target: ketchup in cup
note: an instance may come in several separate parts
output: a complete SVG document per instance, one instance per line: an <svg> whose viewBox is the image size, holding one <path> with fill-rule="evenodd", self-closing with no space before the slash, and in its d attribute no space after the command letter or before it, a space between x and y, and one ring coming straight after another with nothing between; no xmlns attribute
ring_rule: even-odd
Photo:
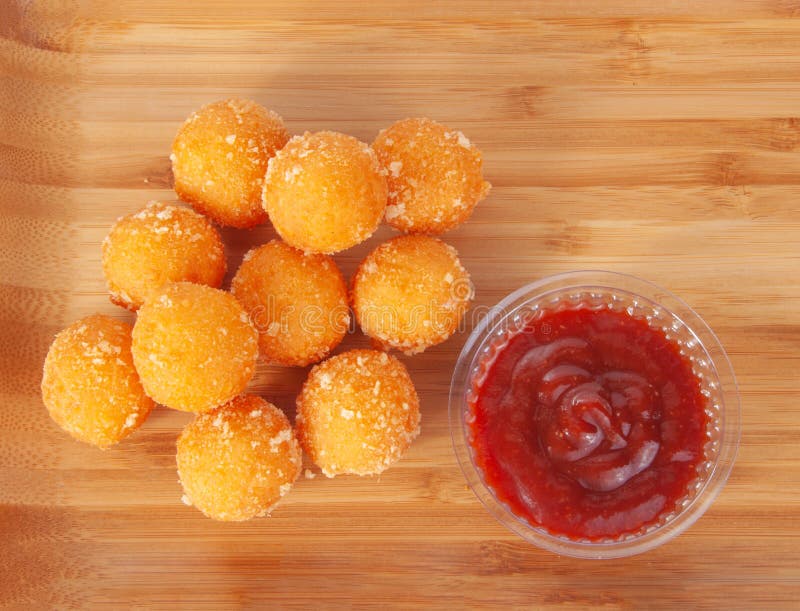
<svg viewBox="0 0 800 611"><path fill-rule="evenodd" d="M663 331L626 312L575 307L566 310L545 312L498 345L475 389L470 428L476 465L483 473L484 481L513 512L554 535L592 541L617 538L658 522L661 515L675 510L697 476L697 465L704 460L707 420L706 399L690 362Z"/></svg>

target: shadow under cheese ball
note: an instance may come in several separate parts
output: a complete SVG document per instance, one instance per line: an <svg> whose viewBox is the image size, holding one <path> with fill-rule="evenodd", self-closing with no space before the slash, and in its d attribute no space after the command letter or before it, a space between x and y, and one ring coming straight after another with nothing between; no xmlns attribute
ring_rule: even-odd
<svg viewBox="0 0 800 611"><path fill-rule="evenodd" d="M387 186L376 156L368 145L348 135L327 131L296 136L270 160L264 184L264 206L276 231L289 244L304 251L331 254L354 246L369 238L378 226L387 203Z"/></svg>
<svg viewBox="0 0 800 611"><path fill-rule="evenodd" d="M188 281L219 288L226 273L225 253L221 238L208 219L188 208L151 201L142 211L121 218L115 223L102 245L103 270L113 303L136 311L150 293L169 282Z"/></svg>
<svg viewBox="0 0 800 611"><path fill-rule="evenodd" d="M286 495L299 475L302 463L301 451L290 423L281 410L259 397L252 395L241 395L222 406L198 416L184 429L177 442L177 464L179 477L185 493L184 502L193 505L208 517L223 521L242 521L268 513L282 497Z"/></svg>
<svg viewBox="0 0 800 611"><path fill-rule="evenodd" d="M75 322L57 335L46 356L41 386L43 401L50 415L58 425L76 439L104 449L114 445L134 431L145 421L155 404L145 393L133 363L131 351L131 326L113 318L97 314Z"/></svg>
<svg viewBox="0 0 800 611"><path fill-rule="evenodd" d="M179 129L172 146L171 158L175 190L179 197L221 225L244 228L264 223L268 219L261 203L263 181L269 159L288 141L289 135L279 115L250 100L230 99L209 104L192 113Z"/></svg>
<svg viewBox="0 0 800 611"><path fill-rule="evenodd" d="M350 323L346 284L332 257L320 254L307 254L279 240L274 240L247 253L231 284L231 291L245 308L259 333L260 354L267 362L290 366L303 366L323 360L342 340Z"/></svg>
<svg viewBox="0 0 800 611"><path fill-rule="evenodd" d="M203 285L181 282L166 285L152 294L140 309L133 331L132 353L135 365L147 394L159 403L181 411L204 412L228 401L243 391L254 374L258 352L257 333L244 309L230 293Z"/></svg>
<svg viewBox="0 0 800 611"><path fill-rule="evenodd" d="M473 288L469 275L460 262L456 249L436 238L420 235L408 235L394 238L378 246L359 266L353 278L351 290L351 302L356 318L363 332L384 347L397 349L409 354L418 353L449 338L457 329L473 297Z"/></svg>
<svg viewBox="0 0 800 611"><path fill-rule="evenodd" d="M333 477L338 474L372 475L381 473L399 459L419 433L420 414L418 397L406 367L394 357L380 351L360 349L348 351L330 358L312 369L297 399L297 431L301 445L326 476Z"/></svg>
<svg viewBox="0 0 800 611"><path fill-rule="evenodd" d="M477 203L488 195L491 185L482 177L482 157L480 151L459 131L450 129L430 119L418 118L399 121L379 133L372 145L387 177L388 187L388 203L385 214L386 223L405 233L441 234L466 221L471 215Z"/></svg>

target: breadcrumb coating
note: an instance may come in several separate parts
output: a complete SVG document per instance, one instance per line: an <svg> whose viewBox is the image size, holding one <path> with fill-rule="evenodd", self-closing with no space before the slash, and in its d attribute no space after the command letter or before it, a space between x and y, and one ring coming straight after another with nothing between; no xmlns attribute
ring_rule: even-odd
<svg viewBox="0 0 800 611"><path fill-rule="evenodd" d="M241 395L212 411L199 415L184 429L177 442L176 458L179 477L184 491L184 503L193 505L208 517L223 521L243 521L269 513L278 501L289 492L300 473L302 463L301 450L289 421L280 409L256 395Z"/></svg>
<svg viewBox="0 0 800 611"><path fill-rule="evenodd" d="M240 228L245 228L264 223L268 218L261 205L261 194L268 161L290 138L280 116L251 100L229 99L209 104L192 113L180 128L173 143L171 157L175 190L179 197L220 224Z"/></svg>
<svg viewBox="0 0 800 611"><path fill-rule="evenodd" d="M133 363L131 351L131 326L107 316L96 314L75 322L56 336L46 356L41 387L43 400L53 420L74 438L104 449L116 444L135 430L143 423L155 405L145 393Z"/></svg>
<svg viewBox="0 0 800 611"><path fill-rule="evenodd" d="M244 309L231 294L211 287L185 282L167 284L153 292L140 309L133 331L132 353L135 365L147 394L159 403L182 411L203 412L225 403L243 391L253 375L258 352L257 333Z"/></svg>
<svg viewBox="0 0 800 611"><path fill-rule="evenodd" d="M346 284L332 257L320 254L307 254L279 240L274 240L247 253L232 282L231 291L245 308L259 333L259 346L262 357L269 362L289 366L303 366L321 361L343 340L350 321Z"/></svg>
<svg viewBox="0 0 800 611"><path fill-rule="evenodd" d="M363 332L385 347L396 348L408 354L418 353L449 338L457 329L475 293L469 275L459 260L457 250L436 238L420 235L408 235L395 238L380 245L360 264L352 280L351 301L356 318Z"/></svg>
<svg viewBox="0 0 800 611"><path fill-rule="evenodd" d="M269 161L264 187L264 206L275 229L286 242L304 251L331 254L351 247L367 239L376 229L383 215L387 200L387 185L374 152L369 146L350 136L334 132L324 131L296 136Z"/></svg>
<svg viewBox="0 0 800 611"><path fill-rule="evenodd" d="M420 414L418 397L407 370L400 361L384 352L373 350L353 350L332 357L312 369L298 397L296 426L301 445L326 476L333 477L338 474L372 475L380 473L397 461L419 433Z"/></svg>
<svg viewBox="0 0 800 611"><path fill-rule="evenodd" d="M450 129L430 119L415 118L399 121L379 133L372 146L377 155L388 182L388 203L384 217L388 224L405 233L441 234L459 225L469 218L478 202L488 195L491 185L482 178L482 153L459 131Z"/></svg>
<svg viewBox="0 0 800 611"><path fill-rule="evenodd" d="M223 243L218 233L205 217L189 209L154 201L139 212L120 218L114 225L102 245L102 264L112 302L131 310L137 310L152 291L169 282L186 281L219 287L226 273L226 263Z"/></svg>

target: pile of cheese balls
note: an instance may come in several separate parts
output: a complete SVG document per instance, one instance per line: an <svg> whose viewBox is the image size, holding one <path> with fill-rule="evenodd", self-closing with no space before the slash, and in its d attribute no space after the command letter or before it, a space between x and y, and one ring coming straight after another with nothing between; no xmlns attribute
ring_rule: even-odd
<svg viewBox="0 0 800 611"><path fill-rule="evenodd" d="M77 439L106 449L139 428L156 404L197 414L177 440L177 466L185 501L213 519L239 521L266 514L290 489L302 470L302 449L326 476L379 474L397 460L419 432L419 400L405 365L386 352L394 348L411 355L446 340L456 330L473 296L472 286L454 248L434 237L464 222L491 187L482 177L482 155L463 134L426 119L405 119L380 132L371 146L343 133L308 133L290 138L281 118L253 101L233 99L210 104L191 114L178 131L170 154L176 194L193 208L156 202L116 222L102 245L103 269L113 303L138 313L133 326L99 313L79 321L57 334L44 363L42 399L56 423ZM244 393L259 357L272 364L300 367L314 364L297 399L297 416L294 428L281 410L260 397ZM224 246L214 224L248 229L270 220L280 238L247 252L227 291L219 289L227 272ZM404 234L377 246L362 262L348 287L332 255L369 239L382 219ZM351 311L363 332L374 340L375 349L357 349L330 356L349 330Z"/></svg>

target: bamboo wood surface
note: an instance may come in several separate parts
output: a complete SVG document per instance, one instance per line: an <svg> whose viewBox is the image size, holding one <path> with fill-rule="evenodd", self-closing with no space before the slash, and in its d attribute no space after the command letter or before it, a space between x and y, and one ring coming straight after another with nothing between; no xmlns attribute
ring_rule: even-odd
<svg viewBox="0 0 800 611"><path fill-rule="evenodd" d="M187 606L197 608L384 605L427 608L456 606L790 608L800 604L800 53L800 2L775 0L660 2L362 2L76 2L6 2L0 12L0 606L27 608ZM743 442L729 483L707 514L685 534L647 555L607 562L569 560L532 548L492 520L467 487L452 453L447 417L448 379L465 334L406 361L422 398L423 433L400 463L379 478L302 479L272 517L241 524L217 524L181 504L174 463L174 441L189 415L159 408L133 437L105 453L73 441L49 420L38 393L42 362L54 333L74 320L97 311L130 317L107 301L100 265L100 242L115 219L153 199L171 199L168 151L177 125L194 107L230 95L250 96L282 114L292 132L333 128L370 141L379 129L405 116L428 116L464 131L484 152L485 172L495 189L465 225L447 235L476 281L477 306L488 306L525 282L566 270L600 268L633 273L665 286L689 302L718 333L737 371L743 403ZM261 366L252 388L290 412L305 371ZM224 230L233 271L246 249L275 235L269 225L253 231ZM383 227L372 241L336 256L346 275L389 230Z"/></svg>

